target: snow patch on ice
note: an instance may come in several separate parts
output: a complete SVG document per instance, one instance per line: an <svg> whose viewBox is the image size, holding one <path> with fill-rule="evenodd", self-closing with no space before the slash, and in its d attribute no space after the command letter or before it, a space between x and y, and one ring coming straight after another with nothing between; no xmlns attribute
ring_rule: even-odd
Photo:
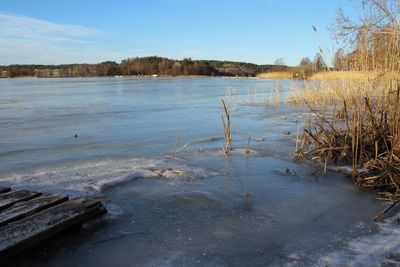
<svg viewBox="0 0 400 267"><path fill-rule="evenodd" d="M0 183L4 185L19 187L52 191L73 192L79 195L97 193L107 188L140 178L164 178L175 182L179 180L186 181L213 176L217 174L202 168L189 166L184 164L174 165L169 167L170 164L160 160L144 158L108 158L106 159L95 160L84 162L72 163L56 166L49 166L41 167L28 171L4 174L0 175ZM159 173L154 170L165 170Z"/></svg>

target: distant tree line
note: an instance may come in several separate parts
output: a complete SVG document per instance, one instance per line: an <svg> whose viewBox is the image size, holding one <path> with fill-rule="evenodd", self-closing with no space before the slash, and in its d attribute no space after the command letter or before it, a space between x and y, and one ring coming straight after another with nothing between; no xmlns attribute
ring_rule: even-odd
<svg viewBox="0 0 400 267"><path fill-rule="evenodd" d="M260 65L248 63L227 61L205 60L193 60L189 57L182 60L175 60L154 56L149 57L139 57L124 59L120 64L113 61L108 61L96 64L79 64L57 65L18 65L0 66L0 77L93 77L131 75L135 76L150 75L166 75L170 76L191 75L216 76L230 76L253 77L260 73L271 71L282 71L287 69L287 66L279 65Z"/></svg>
<svg viewBox="0 0 400 267"><path fill-rule="evenodd" d="M298 66L294 67L293 66L290 70L293 74L294 79L295 78L307 78L318 72L329 70L323 55L320 53L316 53L316 54L313 60L307 57L302 58Z"/></svg>

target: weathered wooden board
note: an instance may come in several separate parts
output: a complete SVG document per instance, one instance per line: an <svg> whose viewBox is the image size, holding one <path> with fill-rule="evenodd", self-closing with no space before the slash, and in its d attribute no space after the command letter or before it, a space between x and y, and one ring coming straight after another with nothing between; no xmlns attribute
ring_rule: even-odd
<svg viewBox="0 0 400 267"><path fill-rule="evenodd" d="M0 194L5 193L11 191L11 189L7 187L0 187Z"/></svg>
<svg viewBox="0 0 400 267"><path fill-rule="evenodd" d="M0 227L10 222L18 220L33 214L40 211L51 207L66 201L68 200L68 196L50 195L43 195L28 201L24 201L18 202L6 209L0 212Z"/></svg>
<svg viewBox="0 0 400 267"><path fill-rule="evenodd" d="M79 225L86 221L105 213L106 211L100 202L91 200L81 199L75 199L44 210L19 221L14 222L0 227L0 259L5 257L12 253L14 253L31 246L36 245L43 240L66 229Z"/></svg>
<svg viewBox="0 0 400 267"><path fill-rule="evenodd" d="M11 206L15 203L20 201L24 201L32 199L41 195L41 193L28 191L26 190L17 190L15 191L11 191L6 193L0 194L0 210L2 210Z"/></svg>

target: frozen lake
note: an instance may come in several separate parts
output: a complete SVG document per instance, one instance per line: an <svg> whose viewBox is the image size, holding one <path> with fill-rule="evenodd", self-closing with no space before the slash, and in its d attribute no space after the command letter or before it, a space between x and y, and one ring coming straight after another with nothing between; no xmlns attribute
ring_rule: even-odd
<svg viewBox="0 0 400 267"><path fill-rule="evenodd" d="M272 81L251 79L197 78L78 78L74 79L0 79L0 186L65 192L73 196L91 195L105 199L109 214L101 220L86 226L83 231L54 244L39 253L14 264L24 266L256 266L341 265L374 266L385 260L388 251L398 251L400 247L393 237L398 230L389 222L378 224L370 221L385 206L371 193L361 191L352 184L351 179L341 174L329 172L327 176L312 176L316 167L310 164L293 162L291 156L294 149L298 122L302 123L308 116L299 108L271 104L279 91L280 100L286 98L292 81ZM233 150L228 159L220 152L224 142L221 120L221 98L226 101L231 111ZM160 177L153 171L160 168L170 168L180 170L167 172ZM243 153L250 135L251 154ZM386 250L377 248L379 242L386 245Z"/></svg>

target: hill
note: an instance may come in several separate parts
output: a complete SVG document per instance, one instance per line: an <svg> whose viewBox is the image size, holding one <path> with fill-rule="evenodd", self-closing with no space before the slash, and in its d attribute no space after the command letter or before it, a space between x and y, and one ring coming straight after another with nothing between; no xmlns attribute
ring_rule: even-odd
<svg viewBox="0 0 400 267"><path fill-rule="evenodd" d="M96 64L74 64L52 65L16 65L0 66L0 77L91 77L114 76L124 75L131 76L153 75L168 76L194 75L209 76L226 76L253 77L260 73L276 71L283 71L288 69L288 66L266 65L260 65L249 63L229 61L205 60L194 60L187 58L180 60L176 60L155 56L149 57L140 57L130 58L123 60L119 64L113 61L109 61Z"/></svg>

